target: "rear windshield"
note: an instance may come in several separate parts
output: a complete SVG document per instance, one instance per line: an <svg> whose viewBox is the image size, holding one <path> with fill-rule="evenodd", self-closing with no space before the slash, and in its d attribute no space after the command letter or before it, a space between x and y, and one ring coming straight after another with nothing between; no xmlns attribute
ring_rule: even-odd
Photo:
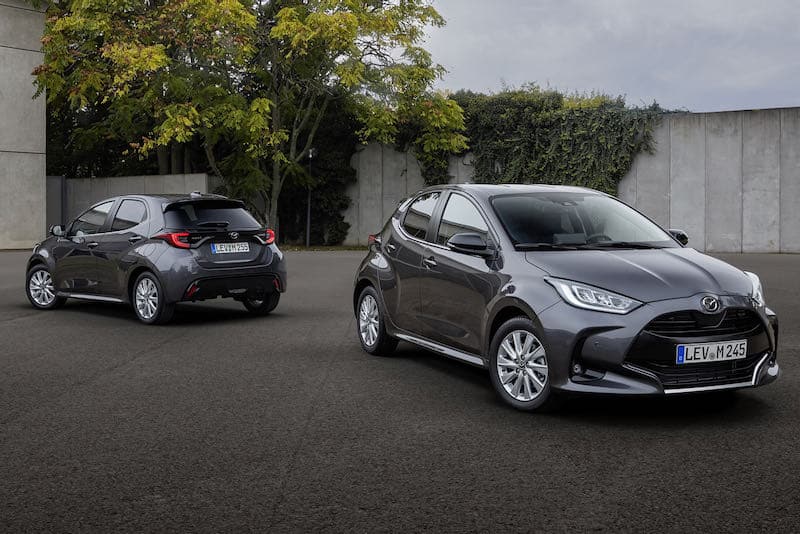
<svg viewBox="0 0 800 534"><path fill-rule="evenodd" d="M247 230L252 229L258 229L263 226L248 212L244 208L236 206L235 204L216 201L200 201L172 206L164 213L166 227L176 229L206 228L210 229L223 227L227 229Z"/></svg>

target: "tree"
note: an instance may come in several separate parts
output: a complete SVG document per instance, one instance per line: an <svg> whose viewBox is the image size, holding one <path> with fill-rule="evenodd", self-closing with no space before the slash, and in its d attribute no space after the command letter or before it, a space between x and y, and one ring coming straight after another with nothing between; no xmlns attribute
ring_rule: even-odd
<svg viewBox="0 0 800 534"><path fill-rule="evenodd" d="M287 180L303 179L305 160L332 99L343 98L360 122L359 139L393 142L404 123L415 123L415 137L410 142L421 154L465 149L462 111L455 102L430 89L443 71L420 45L427 25L443 25L443 20L427 0L200 0L67 0L51 4L44 40L45 64L36 71L39 89L47 89L50 102L66 99L74 109L108 105L110 113L144 114L154 119L153 129L139 139L130 139L130 149L144 155L160 148L199 139L210 166L231 189L242 194L276 226L280 195Z"/></svg>

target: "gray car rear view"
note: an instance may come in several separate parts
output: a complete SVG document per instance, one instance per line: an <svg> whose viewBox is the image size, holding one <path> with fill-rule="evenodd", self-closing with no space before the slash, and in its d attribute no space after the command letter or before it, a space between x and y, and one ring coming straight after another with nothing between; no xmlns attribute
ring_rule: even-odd
<svg viewBox="0 0 800 534"><path fill-rule="evenodd" d="M370 248L357 272L353 297L360 343L368 353L388 355L400 339L488 370L493 387L505 402L524 411L549 407L562 394L668 395L724 391L759 386L774 381L780 373L777 361L778 319L766 305L759 277L687 247L688 237L679 230L666 231L634 209L603 193L583 188L534 185L467 185L431 187L402 202L380 233L370 237Z"/></svg>

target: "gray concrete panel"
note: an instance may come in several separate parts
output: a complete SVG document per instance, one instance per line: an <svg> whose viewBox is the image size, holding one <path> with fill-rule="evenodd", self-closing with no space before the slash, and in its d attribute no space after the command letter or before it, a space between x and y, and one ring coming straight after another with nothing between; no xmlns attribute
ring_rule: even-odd
<svg viewBox="0 0 800 534"><path fill-rule="evenodd" d="M710 252L740 252L742 245L742 165L742 113L731 112L706 114L706 250Z"/></svg>
<svg viewBox="0 0 800 534"><path fill-rule="evenodd" d="M780 183L780 252L800 252L800 108L781 109Z"/></svg>
<svg viewBox="0 0 800 534"><path fill-rule="evenodd" d="M359 191L359 201L360 209L359 226L357 230L359 242L364 242L369 234L377 232L382 226L382 210L383 154L384 146L373 142L360 154L358 174L360 186Z"/></svg>
<svg viewBox="0 0 800 534"><path fill-rule="evenodd" d="M383 148L382 175L383 175L382 188L382 209L380 217L381 222L379 227L372 232L373 233L383 226L386 220L396 208L400 200L406 196L407 179L408 175L407 170L407 154L396 150L388 146Z"/></svg>
<svg viewBox="0 0 800 534"><path fill-rule="evenodd" d="M1 0L0 5L0 46L10 47L34 51L39 51L41 47L41 38L44 21L44 16L42 12L32 9L30 3L17 0Z"/></svg>
<svg viewBox="0 0 800 534"><path fill-rule="evenodd" d="M744 112L742 118L743 124L742 199L742 252L778 252L780 240L779 228L780 148L780 111L776 110Z"/></svg>
<svg viewBox="0 0 800 534"><path fill-rule="evenodd" d="M628 172L621 180L618 184L617 197L624 202L632 206L637 207L636 197L637 179L637 161L634 160Z"/></svg>
<svg viewBox="0 0 800 534"><path fill-rule="evenodd" d="M653 154L643 153L636 157L634 163L636 174L635 206L653 220L664 227L668 227L670 220L670 121L665 117L653 132L655 150Z"/></svg>
<svg viewBox="0 0 800 534"><path fill-rule="evenodd" d="M407 173L406 178L406 191L405 198L424 188L425 186L425 182L422 173L421 167L418 160L412 152L408 152L406 156Z"/></svg>
<svg viewBox="0 0 800 534"><path fill-rule="evenodd" d="M0 47L0 118L2 122L0 129L0 151L45 153L45 105L44 96L34 99L36 90L33 84L34 79L30 72L43 61L41 53Z"/></svg>
<svg viewBox="0 0 800 534"><path fill-rule="evenodd" d="M45 171L45 156L41 154L32 154L0 152L0 218L0 249L29 249L45 236L46 219L45 202L46 194Z"/></svg>
<svg viewBox="0 0 800 534"><path fill-rule="evenodd" d="M705 247L705 115L681 114L670 117L670 160L671 176L670 199L670 227L683 229L690 236L690 246L703 251Z"/></svg>

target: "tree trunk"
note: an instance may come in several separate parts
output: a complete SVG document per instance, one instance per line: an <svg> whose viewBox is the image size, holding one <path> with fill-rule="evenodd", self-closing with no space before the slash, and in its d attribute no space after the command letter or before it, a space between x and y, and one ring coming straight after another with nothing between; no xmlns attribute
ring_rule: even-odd
<svg viewBox="0 0 800 534"><path fill-rule="evenodd" d="M268 212L268 223L275 232L277 237L279 233L278 206L279 197L282 187L282 180L280 163L276 161L273 161L272 170L272 180L270 190Z"/></svg>
<svg viewBox="0 0 800 534"><path fill-rule="evenodd" d="M171 174L183 174L182 166L183 168L183 154L182 145L178 143L170 143Z"/></svg>
<svg viewBox="0 0 800 534"><path fill-rule="evenodd" d="M159 145L156 150L157 154L159 173L159 175L164 175L169 174L169 159L168 146Z"/></svg>

